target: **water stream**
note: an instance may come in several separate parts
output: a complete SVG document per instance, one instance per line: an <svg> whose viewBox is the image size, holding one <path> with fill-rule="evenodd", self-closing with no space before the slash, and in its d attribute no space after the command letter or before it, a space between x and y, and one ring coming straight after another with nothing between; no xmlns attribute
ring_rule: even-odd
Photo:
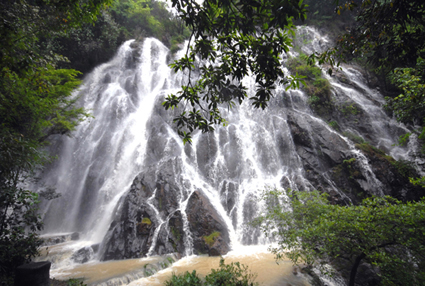
<svg viewBox="0 0 425 286"><path fill-rule="evenodd" d="M359 181L363 188L377 194L383 193L381 183L375 176L367 160L347 137L329 127L328 122L315 116L310 109L307 96L302 91L278 89L267 110L254 110L248 101L231 110L222 109L229 125L216 127L216 132L208 134L194 134L192 145L183 145L172 122L174 112L167 112L160 106L165 96L176 91L185 79L183 73L173 74L168 66L171 57L167 48L156 39L148 38L142 42L130 41L123 44L113 60L98 67L85 79L83 84L75 93L80 96L80 104L90 111L93 117L80 125L71 137L58 137L53 142L50 150L60 158L43 172L40 186L53 186L62 197L44 203L45 234L78 232L81 239L50 248L50 258L59 253L68 253L54 261L52 276L62 278L85 276L88 283L128 275L115 283L128 283L133 280L130 285L160 285L171 273L194 269L203 275L212 268L218 268L218 258L194 256L193 239L187 216L188 200L194 192L201 189L225 223L229 233L232 251L226 256L226 261L239 261L248 265L252 271L258 273L258 280L265 285L310 285L300 272L296 274L288 261L276 266L272 256L265 251L269 240L247 223L265 207L260 198L265 186L289 189L310 190L320 187L328 189L349 201L347 196L332 179L327 161L323 159L323 154L340 161L351 156L358 159L364 179ZM102 243L112 222L122 211L124 199L137 174L153 169L156 176L165 172L173 173L170 180L179 186L174 209L168 213L160 210L160 205L153 200L157 195L155 191L147 202L155 215L151 221L157 228L146 258L131 260L100 262L99 251L91 254L87 263L81 264L72 259L72 254L82 248L105 247ZM368 134L370 141L396 158L408 158L407 149L394 146L397 137L405 128L387 116L382 109L383 98L378 90L369 88L360 72L353 67L345 67L342 72L350 81L349 85L329 76L335 102L350 100L360 108L369 121L366 129L354 126L345 129L360 136ZM146 264L164 263L157 256L156 238L163 232L170 236L168 227L171 217L180 211L184 232L184 258L165 269L155 269L155 274L147 278L138 279L147 273L141 270ZM306 42L303 48L307 52L321 50L329 40L308 27L301 31ZM294 129L306 131L305 146L299 143L300 139L294 135ZM249 252L249 244L253 250L260 245L262 249ZM317 175L314 181L310 174L314 171ZM345 151L336 151L340 146ZM143 273L137 275L137 268Z"/></svg>

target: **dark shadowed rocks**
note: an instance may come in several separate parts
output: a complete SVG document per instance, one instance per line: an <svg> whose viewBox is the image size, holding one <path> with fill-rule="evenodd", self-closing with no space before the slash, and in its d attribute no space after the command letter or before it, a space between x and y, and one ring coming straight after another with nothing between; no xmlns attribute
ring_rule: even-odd
<svg viewBox="0 0 425 286"><path fill-rule="evenodd" d="M190 197L186 209L190 232L192 233L193 249L199 254L205 254L207 253L212 256L216 256L226 254L230 249L230 243L229 234L225 223L206 196L199 191L195 191Z"/></svg>
<svg viewBox="0 0 425 286"><path fill-rule="evenodd" d="M14 284L16 286L49 286L50 284L49 273L51 265L51 262L47 261L43 261L39 262L33 262L28 264L24 264L20 266L16 269Z"/></svg>
<svg viewBox="0 0 425 286"><path fill-rule="evenodd" d="M122 259L143 257L147 255L161 255L171 253L179 253L184 255L192 253L210 253L214 255L225 255L230 249L230 242L228 232L225 223L216 210L200 190L192 192L189 184L187 189L179 176L181 172L181 159L170 159L153 166L138 175L135 179L127 194L123 197L112 223L102 243L100 255L101 260ZM210 246L203 239L214 232L220 232L219 236L214 239L214 244ZM182 202L188 200L185 210L180 209Z"/></svg>

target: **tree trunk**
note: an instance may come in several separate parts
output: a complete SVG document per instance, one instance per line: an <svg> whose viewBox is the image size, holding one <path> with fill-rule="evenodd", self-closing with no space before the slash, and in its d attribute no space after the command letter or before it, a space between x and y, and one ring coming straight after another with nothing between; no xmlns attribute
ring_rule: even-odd
<svg viewBox="0 0 425 286"><path fill-rule="evenodd" d="M363 253L362 253L358 256L357 256L351 270L349 282L348 286L354 286L355 280L356 275L358 267L362 259L366 257L367 256Z"/></svg>

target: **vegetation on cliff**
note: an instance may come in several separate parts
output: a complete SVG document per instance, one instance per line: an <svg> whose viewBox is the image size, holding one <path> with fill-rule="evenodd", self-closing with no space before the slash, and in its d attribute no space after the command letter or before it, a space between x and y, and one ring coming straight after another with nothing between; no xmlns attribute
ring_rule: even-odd
<svg viewBox="0 0 425 286"><path fill-rule="evenodd" d="M322 71L319 67L307 64L307 57L305 54L301 54L297 57L289 58L286 64L288 68L293 74L297 74L303 77L302 81L303 85L302 85L301 89L303 89L309 97L309 103L314 112L320 116L324 115L329 113L333 107L331 101L331 86L328 80L322 76Z"/></svg>
<svg viewBox="0 0 425 286"><path fill-rule="evenodd" d="M277 240L279 245L271 248L277 259L289 258L296 264L305 264L319 268L325 274L330 274L331 269L328 264L331 263L334 268L347 276L349 286L355 285L357 270L363 261L379 269L378 273L381 285L423 285L425 281L423 236L425 232L425 200L404 203L391 197L380 197L368 198L358 205L342 206L329 203L327 195L316 192L303 192L289 191L287 201L280 204L278 199L286 196L279 190L270 190L265 192L264 200L275 203L269 204L265 213L258 221L265 233Z"/></svg>
<svg viewBox="0 0 425 286"><path fill-rule="evenodd" d="M195 1L171 1L179 14L175 17L170 14L162 3L155 1L131 0L64 1L60 0L18 1L10 0L0 2L0 55L0 137L0 212L0 274L2 279L9 282L15 267L34 256L40 243L35 233L42 227L37 212L38 195L20 187L20 183L30 178L34 170L49 159L40 150L47 142L49 135L65 134L74 129L78 122L88 116L85 110L74 107L75 99L70 92L79 84L77 71L58 67L72 67L84 72L110 58L121 42L130 37L155 36L170 46L173 52L179 43L189 36L193 44L185 56L173 64L174 70L201 71L200 79L194 83L190 80L180 93L168 97L163 105L168 109L185 104L192 107L191 111L181 113L175 120L185 141L190 141L192 131L199 129L204 132L213 130L216 123L225 123L218 106L223 103L230 107L247 99L246 87L242 83L242 77L253 73L256 83L255 94L250 99L255 107L265 109L277 84L285 84L289 87L299 86L300 77L289 77L283 73L280 58L289 49L295 21L304 21L307 10L303 2L297 0L275 1L206 1L201 5ZM294 262L301 258L307 262L324 261L330 258L341 259L347 253L351 269L350 281L354 281L357 265L363 260L379 267L383 283L408 282L412 285L423 283L423 240L423 201L402 203L390 198L368 198L359 206L342 207L328 204L325 198L314 193L309 197L301 193L292 198L293 213L274 213L267 217L281 231L290 231L288 238L281 236L279 241L302 247L293 252ZM346 59L368 64L387 81L387 91L394 91L387 99L387 108L402 122L416 125L419 138L424 140L424 64L425 50L423 21L425 13L423 0L355 1L345 7L351 9L359 3L357 22L339 41L335 52ZM329 85L319 77L319 70L294 61L293 70L307 77L307 90L311 95L311 104L319 110L326 110L329 99ZM307 1L313 10L312 18L323 22L331 11L324 1ZM319 62L332 61L330 51L319 57ZM356 162L347 159L342 166L347 169ZM194 64L197 56L205 62L200 68ZM395 267L403 268L393 277L388 276ZM370 145L359 145L360 150L370 152ZM299 219L299 213L312 218L308 221ZM274 249L279 258L284 249ZM347 112L356 112L352 104ZM297 227L279 228L280 224ZM211 279L230 278L225 275ZM345 241L347 245L340 245L337 241ZM412 179L420 184L422 179ZM151 225L146 219L142 224ZM224 263L219 266L227 271Z"/></svg>
<svg viewBox="0 0 425 286"><path fill-rule="evenodd" d="M76 69L84 73L91 71L96 66L109 60L115 54L119 47L124 41L132 39L141 39L145 37L154 37L160 40L174 52L178 49L178 45L191 35L188 29L179 18L168 11L165 2L153 0L113 0L110 6L104 8L99 15L96 23L85 23L78 27L74 27L65 33L58 34L53 37L43 39L44 45L51 47L58 53L66 57L69 60L61 62L61 66Z"/></svg>

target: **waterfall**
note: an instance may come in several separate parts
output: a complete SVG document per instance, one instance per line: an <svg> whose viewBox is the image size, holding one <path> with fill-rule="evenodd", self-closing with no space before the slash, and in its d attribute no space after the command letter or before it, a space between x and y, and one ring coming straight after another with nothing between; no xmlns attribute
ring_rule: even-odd
<svg viewBox="0 0 425 286"><path fill-rule="evenodd" d="M71 137L62 137L58 143L60 161L55 162L44 174L45 185L56 186L56 191L62 195L58 200L49 202L45 219L45 232L62 232L79 231L85 233L86 238L97 240L102 238L110 222L112 212L121 196L129 186L137 173L141 170L146 146L146 123L150 117L156 96L169 78L166 58L168 50L157 40L147 39L140 51L133 47L138 44L132 41L125 42L112 61L96 68L85 81L84 85L76 92L81 98L81 103L94 117L84 122Z"/></svg>
<svg viewBox="0 0 425 286"><path fill-rule="evenodd" d="M223 107L221 111L228 122L228 126L216 126L216 132L204 134L194 133L192 144L183 144L172 121L177 111L165 111L161 105L166 95L177 92L185 78L183 73L173 74L168 65L171 61L169 50L157 39L147 38L142 41L127 41L111 61L96 68L84 81L83 85L75 92L80 98L80 104L90 111L93 117L82 123L70 137L57 137L50 148L60 158L44 170L40 184L54 187L61 197L44 203L45 234L80 232L80 241L86 241L86 245L100 244L100 251L92 258L102 260L139 257L177 252L187 256L199 253L199 245L205 235L193 227L193 221L200 222L193 209L211 211L215 226L222 225L220 230L223 240L228 240L228 250L237 249L243 245L260 245L270 242L249 222L266 207L261 198L264 187L303 190L318 189L329 192L332 198L348 203L356 199L354 192L348 193L342 186L347 183L336 180L337 172L342 170L344 160L355 158L357 172L350 180L350 188L382 196L389 184L373 173L374 167L365 155L357 149L353 140L347 137L349 133L365 139L398 159L409 157L407 148L395 146L398 137L407 129L387 116L382 108L383 97L378 89L369 87L360 71L356 67L344 66L339 77L325 75L332 85L332 100L336 107L334 113L339 115L340 132L332 129L327 118L318 118L310 109L308 97L303 91L278 89L266 110L254 109L248 101L230 110ZM303 48L306 52L319 51L330 41L311 28L300 29L305 41ZM358 110L358 114L343 115L342 109L348 102ZM254 83L247 78L247 85Z"/></svg>

